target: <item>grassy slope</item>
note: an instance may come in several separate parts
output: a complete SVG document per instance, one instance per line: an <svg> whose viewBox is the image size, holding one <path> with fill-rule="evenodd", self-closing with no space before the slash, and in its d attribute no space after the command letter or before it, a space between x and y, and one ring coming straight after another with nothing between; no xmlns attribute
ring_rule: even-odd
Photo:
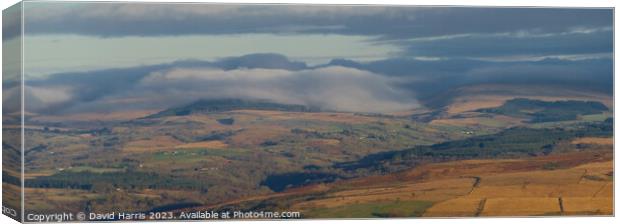
<svg viewBox="0 0 620 224"><path fill-rule="evenodd" d="M85 171L97 171L129 168L149 172L154 171L177 178L199 180L205 185L214 186L205 194L173 188L167 189L136 189L100 195L94 208L103 211L115 210L123 206L131 208L147 208L177 201L194 200L211 203L242 199L270 193L268 189L256 185L270 173L302 170L304 166L311 164L327 166L335 162L351 161L367 154L470 137L465 131L473 131L475 135L493 134L511 125L521 125L519 120L487 118L483 123L475 118L469 123L458 124L450 121L438 124L429 124L412 121L406 117L384 117L362 116L345 113L303 113L260 110L239 110L196 115L164 117L138 123L125 123L111 128L111 132L87 136L81 131L70 131L51 134L36 130L28 133L33 144L53 142L46 152L35 152L31 154L28 173L58 172L57 168L90 167ZM607 97L594 94L553 91L559 94L553 96L527 91L517 94L502 95L490 101L504 102L516 96L528 96L536 99L553 100L566 99L603 101L608 106ZM478 104L489 100L478 97L489 95L484 94L463 94L464 101L454 101L448 107L456 110L477 108L488 105ZM225 136L220 140L226 144L226 148L173 148L177 145L199 142L210 136ZM47 205L62 204L68 208L81 208L86 197L73 198L71 204L42 193L38 196ZM160 147L143 146L137 150L124 146L137 141L163 141ZM572 126L576 122L569 121L536 124L539 128ZM603 121L609 116L585 115L583 121ZM216 120L233 117L236 121L231 125L222 125ZM292 133L293 128L299 128L310 132ZM459 164L451 164L455 167L444 167L445 171L459 168ZM260 145L268 141L276 141L277 145ZM64 189L63 196L75 190ZM115 141L108 141L114 136L121 136ZM107 141L117 145L105 147ZM370 185L360 184L362 188L370 188ZM506 169L513 172L514 166ZM387 185L395 180L386 180Z"/></svg>
<svg viewBox="0 0 620 224"><path fill-rule="evenodd" d="M259 204L251 201L237 201L232 205L219 205L228 208L244 208L247 204L260 210L260 205L270 205L272 210L276 208L301 210L306 217L343 217L356 218L385 216L396 217L425 215L433 217L444 216L492 216L584 214L597 215L609 215L612 211L613 180L608 176L613 170L613 154L610 145L596 150L522 159L488 160L469 160L430 164L406 171L387 175L351 179L323 185L318 193L314 188L291 189L286 197L278 196L261 198ZM558 201L561 197L564 202L565 211L561 211ZM553 169L545 165L550 163L558 163Z"/></svg>

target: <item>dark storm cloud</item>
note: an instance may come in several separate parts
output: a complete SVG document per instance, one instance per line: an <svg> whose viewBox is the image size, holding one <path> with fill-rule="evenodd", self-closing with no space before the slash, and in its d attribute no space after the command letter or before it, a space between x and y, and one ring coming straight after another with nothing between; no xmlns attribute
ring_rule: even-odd
<svg viewBox="0 0 620 224"><path fill-rule="evenodd" d="M401 6L397 7L367 6L255 5L171 4L111 3L29 3L26 8L26 32L30 34L39 33L68 33L101 36L105 37L133 35L141 36L162 35L264 33L327 33L365 35L374 35L389 39L396 39L438 36L471 33L497 33L527 30L546 32L563 32L576 27L596 28L601 27L611 27L612 9L524 8L483 8L451 7L421 7Z"/></svg>
<svg viewBox="0 0 620 224"><path fill-rule="evenodd" d="M611 53L613 48L613 31L610 29L596 29L594 30L576 30L571 32L534 34L530 33L521 34L517 33L513 33L490 35L468 35L428 40L410 41L401 44L407 48L407 55L413 55L431 57L502 57L560 55Z"/></svg>
<svg viewBox="0 0 620 224"><path fill-rule="evenodd" d="M432 61L398 58L362 63L341 59L331 61L328 65L333 66L346 66L394 77L408 77L399 83L398 87L413 91L418 99L422 101L427 98L458 86L490 83L535 84L545 84L564 85L572 88L585 89L608 93L613 91L613 61L609 58L578 60L547 59L536 61L516 61L498 62L468 59L452 59Z"/></svg>

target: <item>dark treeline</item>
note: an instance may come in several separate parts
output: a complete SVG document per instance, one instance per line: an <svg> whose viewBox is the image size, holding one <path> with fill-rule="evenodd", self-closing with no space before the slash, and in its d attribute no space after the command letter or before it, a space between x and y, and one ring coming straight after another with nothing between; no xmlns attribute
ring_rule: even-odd
<svg viewBox="0 0 620 224"><path fill-rule="evenodd" d="M496 134L474 137L462 140L451 141L427 146L420 146L409 149L377 153L368 155L359 160L351 162L339 163L335 164L334 168L341 169L347 171L356 171L360 169L371 171L386 172L392 172L415 166L421 161L433 161L437 162L451 160L483 158L510 157L546 155L552 152L557 143L564 140L569 140L578 137L613 136L613 122L611 118L603 122L592 124L585 124L574 129L563 128L537 129L518 127L508 129Z"/></svg>
<svg viewBox="0 0 620 224"><path fill-rule="evenodd" d="M219 112L244 109L265 110L287 111L298 112L317 112L320 110L302 105L282 104L270 102L262 100L252 100L230 99L211 99L209 100L200 100L184 106L168 109L146 117L147 118L156 118L168 116L183 116L193 114Z"/></svg>
<svg viewBox="0 0 620 224"><path fill-rule="evenodd" d="M20 178L10 175L8 172L4 171L2 171L2 182L4 183L13 184L11 185L21 186L21 182Z"/></svg>
<svg viewBox="0 0 620 224"><path fill-rule="evenodd" d="M181 189L198 190L206 192L208 187L203 183L199 181L180 177L165 176L150 172L140 172L130 171L128 172L114 172L104 173L82 172L60 172L50 176L43 176L32 179L25 180L25 186L33 188L64 188L90 190L97 189L114 189L118 188L125 189Z"/></svg>
<svg viewBox="0 0 620 224"><path fill-rule="evenodd" d="M423 162L441 162L454 160L500 158L511 158L527 156L544 156L553 152L558 143L580 137L608 137L613 135L613 120L609 119L604 122L584 124L573 128L556 128L538 129L519 127L511 128L495 134L473 137L461 140L450 141L431 145L413 147L408 149L375 153L366 156L356 161L336 163L328 167L313 166L303 171L274 174L267 177L261 184L269 187L275 191L282 191L288 188L301 186L309 184L332 182L339 179L344 179L402 171L416 166Z"/></svg>
<svg viewBox="0 0 620 224"><path fill-rule="evenodd" d="M573 100L549 102L545 101L519 98L508 101L499 107L483 109L477 110L480 112L500 114L511 116L525 117L529 117L531 123L536 123L560 121L576 120L581 115L586 115L597 114L609 109L606 106L599 102L589 101L577 101Z"/></svg>

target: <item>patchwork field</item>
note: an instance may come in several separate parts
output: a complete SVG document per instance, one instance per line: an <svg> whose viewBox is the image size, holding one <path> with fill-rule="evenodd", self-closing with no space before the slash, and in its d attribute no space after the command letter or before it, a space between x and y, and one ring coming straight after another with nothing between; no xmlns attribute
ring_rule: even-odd
<svg viewBox="0 0 620 224"><path fill-rule="evenodd" d="M335 183L324 185L318 194L315 190L306 193L303 188L297 190L291 189L285 201L280 195L266 196L260 199L249 199L245 201L237 201L225 206L249 204L256 200L271 203L281 203L290 204L290 208L301 211L307 217L385 217L419 216L432 217L490 216L537 216L560 215L611 215L613 211L613 181L609 176L613 169L611 148L594 154L588 152L562 154L548 157L536 157L528 159L484 160L469 160L425 165L412 170L394 174L339 181ZM544 165L550 161L558 161L562 168L550 168ZM405 209L410 214L399 212L398 206ZM310 199L306 194L313 195ZM506 170L512 168L516 171Z"/></svg>
<svg viewBox="0 0 620 224"><path fill-rule="evenodd" d="M304 218L434 217L489 216L609 215L614 211L611 202L613 191L613 112L605 108L608 99L597 101L541 101L537 99L556 100L551 94L528 99L503 97L496 93L493 100L480 96L464 95L453 103L436 110L428 109L389 114L370 114L308 111L291 105L251 104L254 108L239 108L237 100L210 110L211 101L169 110L124 121L104 121L94 124L72 121L66 125L38 121L24 129L27 136L25 182L29 211L46 212L73 211L148 211L153 209L172 212L206 210L274 211L279 210L301 211ZM572 92L563 99L596 100L603 96ZM6 129L7 136L15 136L20 129ZM6 171L7 176L17 177L20 173ZM262 107L277 107L274 111Z"/></svg>

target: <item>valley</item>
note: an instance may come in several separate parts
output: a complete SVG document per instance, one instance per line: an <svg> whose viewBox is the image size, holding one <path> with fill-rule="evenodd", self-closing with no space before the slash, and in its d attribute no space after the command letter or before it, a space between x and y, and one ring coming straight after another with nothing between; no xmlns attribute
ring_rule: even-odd
<svg viewBox="0 0 620 224"><path fill-rule="evenodd" d="M460 98L455 98L446 105L390 114L369 114L320 110L303 106L233 100L205 100L147 115L136 113L132 119L105 120L90 123L84 120L71 120L61 116L27 117L26 167L25 176L27 212L94 211L101 213L117 211L185 211L212 210L271 211L288 210L301 211L304 218L319 218L501 216L612 214L613 164L613 113L608 100L600 95L588 98L565 96L563 101L542 96L530 97L516 94L495 105L471 102L472 106L464 106ZM19 129L4 129L7 134ZM484 99L470 96L469 100ZM9 178L15 174L5 173Z"/></svg>

